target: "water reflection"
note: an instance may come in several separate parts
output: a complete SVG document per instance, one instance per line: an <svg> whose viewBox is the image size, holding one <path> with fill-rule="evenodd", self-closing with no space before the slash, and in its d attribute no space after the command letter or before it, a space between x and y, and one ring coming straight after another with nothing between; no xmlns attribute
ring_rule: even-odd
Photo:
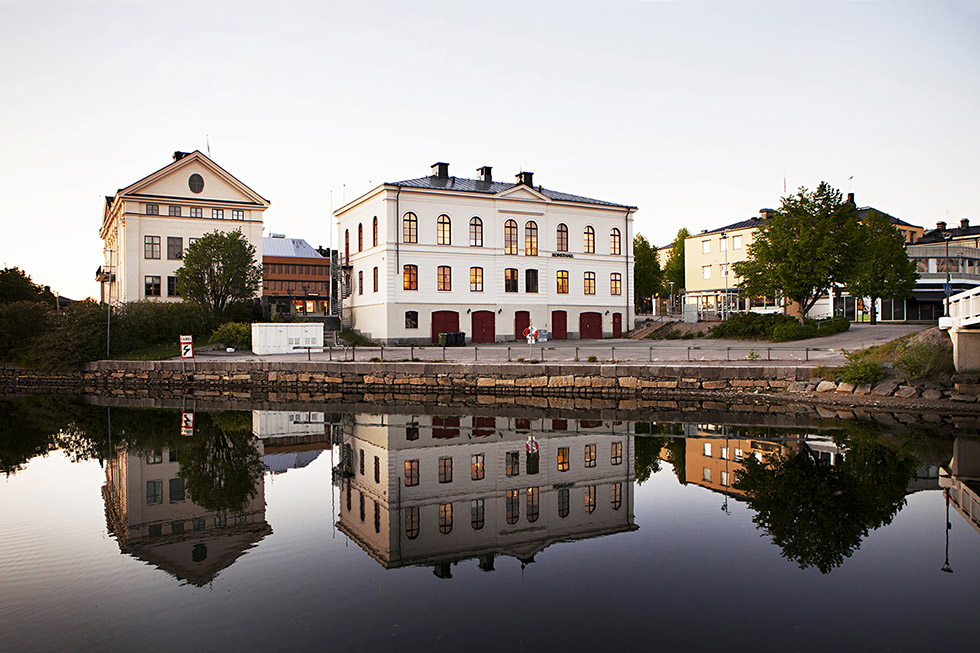
<svg viewBox="0 0 980 653"><path fill-rule="evenodd" d="M636 529L633 511L633 470L634 440L631 423L581 420L438 416L362 415L348 416L337 427L343 454L334 474L341 491L338 527L384 567L431 566L437 577L452 578L452 566L474 558L482 571L493 571L496 556L511 556L525 565L535 562L535 556L554 542L587 539Z"/></svg>
<svg viewBox="0 0 980 653"><path fill-rule="evenodd" d="M953 442L953 454L948 467L940 470L940 486L944 488L948 502L973 529L980 533L980 440L958 436ZM951 527L947 518L947 530Z"/></svg>

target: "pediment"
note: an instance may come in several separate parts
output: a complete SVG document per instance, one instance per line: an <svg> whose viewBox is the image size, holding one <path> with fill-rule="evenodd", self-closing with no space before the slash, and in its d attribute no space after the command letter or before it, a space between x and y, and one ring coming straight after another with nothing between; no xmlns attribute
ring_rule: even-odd
<svg viewBox="0 0 980 653"><path fill-rule="evenodd" d="M269 202L229 173L198 151L196 151L129 186L120 190L120 195L168 198L185 198L189 200L212 201L221 201L268 206ZM191 187L190 181L193 175L199 175L203 180L203 188L196 194Z"/></svg>
<svg viewBox="0 0 980 653"><path fill-rule="evenodd" d="M543 201L547 202L551 200L548 197L525 185L518 185L496 194L498 198L525 200Z"/></svg>

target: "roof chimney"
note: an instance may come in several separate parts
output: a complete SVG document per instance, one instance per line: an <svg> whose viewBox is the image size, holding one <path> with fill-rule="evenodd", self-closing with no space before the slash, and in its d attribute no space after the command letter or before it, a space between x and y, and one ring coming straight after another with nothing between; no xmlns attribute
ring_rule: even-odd
<svg viewBox="0 0 980 653"><path fill-rule="evenodd" d="M173 158L175 162L189 155L190 153L178 151L173 152Z"/></svg>
<svg viewBox="0 0 980 653"><path fill-rule="evenodd" d="M485 182L492 182L492 166L484 166L477 169L478 175L478 180Z"/></svg>
<svg viewBox="0 0 980 653"><path fill-rule="evenodd" d="M432 174L431 176L435 177L444 178L448 178L448 168L449 164L444 162L437 162L431 166Z"/></svg>
<svg viewBox="0 0 980 653"><path fill-rule="evenodd" d="M516 175L518 180L518 184L522 184L533 188L533 172L521 172Z"/></svg>
<svg viewBox="0 0 980 653"><path fill-rule="evenodd" d="M947 226L945 221L938 221L936 225L937 230L941 231L945 231Z"/></svg>
<svg viewBox="0 0 980 653"><path fill-rule="evenodd" d="M847 200L845 201L849 204L857 206L856 205L855 200L855 196L853 192L849 192L847 195Z"/></svg>
<svg viewBox="0 0 980 653"><path fill-rule="evenodd" d="M960 222L960 228L966 231L969 227L969 219L967 218L962 218Z"/></svg>
<svg viewBox="0 0 980 653"><path fill-rule="evenodd" d="M761 219L765 220L769 218L770 214L774 213L774 210L770 208L763 208L759 210Z"/></svg>

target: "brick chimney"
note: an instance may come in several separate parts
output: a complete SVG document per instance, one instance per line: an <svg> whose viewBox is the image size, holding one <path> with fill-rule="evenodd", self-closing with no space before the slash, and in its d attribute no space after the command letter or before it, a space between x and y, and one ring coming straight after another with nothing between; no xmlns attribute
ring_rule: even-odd
<svg viewBox="0 0 980 653"><path fill-rule="evenodd" d="M533 188L533 172L521 172L516 175L519 184L525 185Z"/></svg>
<svg viewBox="0 0 980 653"><path fill-rule="evenodd" d="M945 231L947 226L945 221L938 221L936 225L936 229L940 231Z"/></svg>
<svg viewBox="0 0 980 653"><path fill-rule="evenodd" d="M969 219L967 218L962 218L960 222L960 228L966 231L969 227Z"/></svg>
<svg viewBox="0 0 980 653"><path fill-rule="evenodd" d="M430 175L434 177L444 178L448 178L448 170L449 164L444 162L436 162L431 167L432 174Z"/></svg>
<svg viewBox="0 0 980 653"><path fill-rule="evenodd" d="M763 208L759 210L761 219L765 220L769 218L772 213L774 213L774 210L770 208Z"/></svg>
<svg viewBox="0 0 980 653"><path fill-rule="evenodd" d="M175 151L173 154L173 159L175 162L189 155L191 153L179 151Z"/></svg>
<svg viewBox="0 0 980 653"><path fill-rule="evenodd" d="M492 166L484 166L477 169L478 175L478 180L485 182L492 182Z"/></svg>
<svg viewBox="0 0 980 653"><path fill-rule="evenodd" d="M853 205L851 206L856 206L855 197L854 193L850 192L847 194L847 198L846 203Z"/></svg>

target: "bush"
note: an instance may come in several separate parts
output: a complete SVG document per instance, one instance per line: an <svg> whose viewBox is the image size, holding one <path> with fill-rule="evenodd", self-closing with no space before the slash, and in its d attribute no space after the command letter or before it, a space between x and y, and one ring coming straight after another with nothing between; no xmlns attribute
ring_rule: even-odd
<svg viewBox="0 0 980 653"><path fill-rule="evenodd" d="M113 310L111 342L113 355L117 355L159 344L177 344L180 335L191 335L202 339L206 333L199 308L192 304L183 302L171 303L141 301L128 303Z"/></svg>
<svg viewBox="0 0 980 653"><path fill-rule="evenodd" d="M768 340L773 339L773 335L776 328L781 325L798 325L797 320L787 315L779 313L762 314L749 312L749 313L732 313L727 320L711 328L710 337L714 338L737 339Z"/></svg>
<svg viewBox="0 0 980 653"><path fill-rule="evenodd" d="M20 353L27 347L33 338L46 331L51 320L55 314L53 310L44 304L28 301L19 301L0 306L0 360L12 361L19 357Z"/></svg>
<svg viewBox="0 0 980 653"><path fill-rule="evenodd" d="M72 302L60 313L50 315L46 330L35 335L26 345L17 357L17 361L28 367L50 369L78 367L86 362L103 358L106 352L106 310L104 305L100 305L91 300Z"/></svg>
<svg viewBox="0 0 980 653"><path fill-rule="evenodd" d="M955 373L951 345L930 345L923 341L904 347L896 362L896 366L912 379L917 379L931 377L943 373Z"/></svg>
<svg viewBox="0 0 980 653"><path fill-rule="evenodd" d="M801 325L795 320L791 318L792 322L785 322L774 327L771 339L774 342L785 342L813 338L818 336L818 327L811 320Z"/></svg>
<svg viewBox="0 0 980 653"><path fill-rule="evenodd" d="M837 370L841 380L855 385L872 384L882 380L886 376L885 372L880 364L872 361L864 360L850 359L848 363Z"/></svg>
<svg viewBox="0 0 980 653"><path fill-rule="evenodd" d="M243 322L227 322L214 331L209 340L209 344L222 344L226 347L234 347L240 349L251 349L251 324Z"/></svg>
<svg viewBox="0 0 980 653"><path fill-rule="evenodd" d="M846 318L842 317L833 318L833 319L817 322L817 336L822 337L833 335L848 330L850 326L850 321Z"/></svg>

